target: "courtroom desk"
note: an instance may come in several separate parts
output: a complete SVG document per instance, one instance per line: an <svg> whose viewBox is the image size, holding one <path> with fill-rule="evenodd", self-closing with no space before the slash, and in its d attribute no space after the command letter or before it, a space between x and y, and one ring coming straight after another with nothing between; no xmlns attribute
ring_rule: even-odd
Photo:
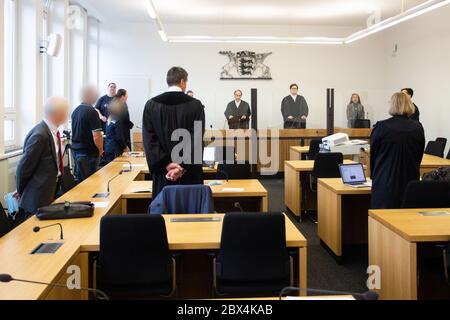
<svg viewBox="0 0 450 320"><path fill-rule="evenodd" d="M92 196L96 193L106 191L108 181L122 169L122 163L111 163L74 188L55 201L56 204L66 201L76 201L109 202L104 208L95 208L93 217L80 219L40 221L34 216L0 239L0 273L7 273L16 278L45 282L49 282L65 284L68 276L66 272L69 266L76 265L80 267L83 287L87 285L87 272L88 258L86 254L80 253L79 248L84 239L100 224L100 220L105 214L121 213L120 200L125 187L135 179L139 172L135 171L123 174L111 182L111 195L106 199L93 199ZM0 283L0 299L7 300L66 299L87 299L86 292L75 291L53 288L43 285L21 283L17 282ZM61 223L64 231L64 243L54 255L31 255L30 252L43 242L59 242L59 231L58 227L43 229L38 233L33 233L33 227L50 225L54 223Z"/></svg>
<svg viewBox="0 0 450 320"><path fill-rule="evenodd" d="M450 241L450 216L432 217L424 217L417 213L424 211L435 211L440 209L398 209L394 210L369 210L369 265L379 266L381 274L381 289L379 290L380 298L386 300L417 300L419 295L418 274L419 247L423 245ZM450 208L440 210L450 211ZM424 278L422 273L420 278Z"/></svg>
<svg viewBox="0 0 450 320"><path fill-rule="evenodd" d="M124 155L115 159L113 162L119 162L124 161L122 162L124 169L129 168L128 160L132 165L133 171L138 169L141 173L138 178L138 180L151 180L150 172L148 166L146 158L142 155L140 156L136 156ZM218 163L211 167L207 166L203 166L204 179L215 179L216 175L218 171Z"/></svg>
<svg viewBox="0 0 450 320"><path fill-rule="evenodd" d="M290 149L290 156L289 160L291 161L302 160L306 160L306 156L309 152L310 147L308 146L292 146Z"/></svg>
<svg viewBox="0 0 450 320"><path fill-rule="evenodd" d="M284 169L284 162L290 158L290 147L301 145L308 145L312 139L322 138L327 135L327 129L261 129L256 132L255 137L259 144L261 150L267 150L268 155L272 155L273 151L277 157L274 157L275 165L281 173ZM249 161L254 158L252 147L250 142L252 135L252 130L206 130L204 136L205 146L220 147L227 145L236 147L238 160ZM351 139L355 139L370 140L371 129L357 129L335 128L335 133L347 133ZM142 132L135 132L133 135L134 150L143 151ZM263 173L271 170L266 169L268 166L263 164L260 157L256 157L257 171ZM237 148L239 143L241 149ZM276 148L276 150L271 149Z"/></svg>
<svg viewBox="0 0 450 320"><path fill-rule="evenodd" d="M303 193L304 191L302 187L302 179L307 177L301 177L305 174L308 174L312 172L314 165L314 160L301 160L299 161L286 161L284 170L285 174L284 180L285 186L285 204L287 208L293 212L296 216L301 217L301 213L304 208L302 207ZM344 160L345 164L355 163L350 160Z"/></svg>
<svg viewBox="0 0 450 320"><path fill-rule="evenodd" d="M178 278L178 282L180 294L180 298L204 299L209 297L210 289L210 282L209 277L212 267L212 262L207 253L213 252L217 252L220 248L223 214L215 214L201 215L201 217L219 217L221 221L213 222L172 222L171 218L180 218L199 217L198 213L193 215L164 215L166 225L169 248L172 252L182 253L181 262L178 266L178 270L182 273ZM294 271L299 280L298 285L303 288L307 288L307 240L290 220L286 215L286 246L290 249L295 249L298 253L299 258L298 269ZM100 227L99 224L85 240L81 247L81 251L85 253L94 253L99 251L99 233Z"/></svg>
<svg viewBox="0 0 450 320"><path fill-rule="evenodd" d="M221 212L240 211L233 206L237 202L239 202L244 211L257 211L268 212L268 192L258 180L230 180L228 181L220 181L224 184L217 186L210 186L213 194L215 211ZM151 202L152 196L151 190L152 186L152 181L133 181L127 187L122 195L122 207L125 213L146 213ZM226 190L231 188L235 190ZM204 183L208 184L209 180Z"/></svg>
<svg viewBox="0 0 450 320"><path fill-rule="evenodd" d="M367 219L370 202L371 188L353 188L343 184L342 179L318 179L318 235L320 239L333 253L339 260L343 255L343 249L344 245L359 244L367 244Z"/></svg>
<svg viewBox="0 0 450 320"><path fill-rule="evenodd" d="M437 169L441 167L450 167L450 160L432 155L424 154L423 157L420 169L420 172L421 176L426 173Z"/></svg>

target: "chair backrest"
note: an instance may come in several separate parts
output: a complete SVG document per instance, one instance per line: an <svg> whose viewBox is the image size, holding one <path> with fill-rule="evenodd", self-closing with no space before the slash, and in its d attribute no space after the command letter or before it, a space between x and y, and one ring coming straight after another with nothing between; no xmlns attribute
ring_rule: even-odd
<svg viewBox="0 0 450 320"><path fill-rule="evenodd" d="M450 149L449 151L446 158L450 160Z"/></svg>
<svg viewBox="0 0 450 320"><path fill-rule="evenodd" d="M85 157L81 157L77 159L77 165L81 173L83 181L88 178L89 178L89 166L88 159Z"/></svg>
<svg viewBox="0 0 450 320"><path fill-rule="evenodd" d="M171 278L170 266L171 262L171 257L169 251L166 229L164 218L159 215L110 215L102 218L100 225L100 249L97 267L97 278L99 284L112 285L126 285L130 286L135 285L142 285L168 282Z"/></svg>
<svg viewBox="0 0 450 320"><path fill-rule="evenodd" d="M271 281L289 279L290 272L289 267L289 258L286 247L285 218L282 213L229 213L224 216L221 238L220 250L217 260L216 270L218 280L227 281L247 282L256 281Z"/></svg>
<svg viewBox="0 0 450 320"><path fill-rule="evenodd" d="M354 128L370 128L371 126L371 121L368 119L356 119L354 123Z"/></svg>
<svg viewBox="0 0 450 320"><path fill-rule="evenodd" d="M216 175L216 179L222 179L226 178L232 180L238 180L251 179L252 175L251 170L251 166L248 162L243 164L238 163L230 164L219 164L218 167L218 171ZM225 175L226 177L223 176Z"/></svg>
<svg viewBox="0 0 450 320"><path fill-rule="evenodd" d="M430 141L427 145L424 153L430 155L431 155L443 158L444 156L444 149L445 147L443 143L434 141Z"/></svg>
<svg viewBox="0 0 450 320"><path fill-rule="evenodd" d="M447 142L447 138L443 137L437 137L435 141L439 143L442 143L443 144L443 148L445 149Z"/></svg>
<svg viewBox="0 0 450 320"><path fill-rule="evenodd" d="M311 174L312 179L315 184L319 178L340 178L339 164L343 163L343 153L318 153L316 157L313 170Z"/></svg>
<svg viewBox="0 0 450 320"><path fill-rule="evenodd" d="M160 193L152 202L149 208L149 214L179 214L214 213L214 206L211 188L205 185L173 185L164 187Z"/></svg>
<svg viewBox="0 0 450 320"><path fill-rule="evenodd" d="M316 156L320 151L320 145L322 142L322 140L320 139L313 139L312 141L311 139L309 151L307 155L308 160L315 160Z"/></svg>
<svg viewBox="0 0 450 320"><path fill-rule="evenodd" d="M411 181L407 186L404 193L402 207L405 208L450 208L450 182L442 181Z"/></svg>
<svg viewBox="0 0 450 320"><path fill-rule="evenodd" d="M1 202L0 203L0 238L7 234L12 228L12 221L9 219L8 218L5 210Z"/></svg>

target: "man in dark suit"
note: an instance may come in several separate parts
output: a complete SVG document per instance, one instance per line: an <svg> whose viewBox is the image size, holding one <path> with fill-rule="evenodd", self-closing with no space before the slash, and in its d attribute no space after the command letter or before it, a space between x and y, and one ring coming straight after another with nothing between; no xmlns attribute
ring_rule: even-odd
<svg viewBox="0 0 450 320"><path fill-rule="evenodd" d="M203 150L203 136L205 129L205 120L204 107L200 101L185 94L188 77L187 71L179 67L169 69L167 76L168 91L148 101L144 109L143 122L143 141L148 165L153 177L152 193L154 199L166 185L181 184L185 185L194 184L203 184L202 156ZM181 136L181 140L173 141L172 136Z"/></svg>
<svg viewBox="0 0 450 320"><path fill-rule="evenodd" d="M420 112L418 107L413 101L413 105L415 109L415 110L414 114L410 116L410 119L420 122ZM401 92L407 95L412 99L414 95L414 90L411 88L405 88L401 90Z"/></svg>
<svg viewBox="0 0 450 320"><path fill-rule="evenodd" d="M21 221L25 220L36 213L38 208L49 205L55 200L58 186L64 172L64 165L63 163L61 137L58 127L64 124L67 120L69 109L69 104L64 98L56 97L49 98L44 107L44 120L34 127L27 136L24 143L23 155L17 168L16 175L16 181L17 187L16 196L19 200L19 206L21 210Z"/></svg>

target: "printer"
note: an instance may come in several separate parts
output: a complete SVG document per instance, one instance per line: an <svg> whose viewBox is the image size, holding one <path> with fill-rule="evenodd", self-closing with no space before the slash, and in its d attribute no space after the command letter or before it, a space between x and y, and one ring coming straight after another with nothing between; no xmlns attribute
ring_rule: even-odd
<svg viewBox="0 0 450 320"><path fill-rule="evenodd" d="M344 155L359 155L361 148L369 148L370 146L367 141L361 140L350 140L348 134L342 133L338 133L324 138L322 140L321 150L325 152L336 152L341 153Z"/></svg>

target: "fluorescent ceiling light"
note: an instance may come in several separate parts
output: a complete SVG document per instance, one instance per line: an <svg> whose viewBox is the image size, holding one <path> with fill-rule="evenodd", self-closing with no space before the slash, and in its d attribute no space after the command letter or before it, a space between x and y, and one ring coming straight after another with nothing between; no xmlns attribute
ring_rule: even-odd
<svg viewBox="0 0 450 320"><path fill-rule="evenodd" d="M431 0L410 9L400 14L382 21L366 29L351 35L345 40L345 44L349 44L391 27L431 11L439 8L446 5L450 4L450 0Z"/></svg>
<svg viewBox="0 0 450 320"><path fill-rule="evenodd" d="M180 37L169 37L169 42L180 43L239 43L262 44L344 44L344 38L335 38L313 37L303 37L301 38L289 37L224 37L192 36L194 37L185 36Z"/></svg>
<svg viewBox="0 0 450 320"><path fill-rule="evenodd" d="M155 19L157 18L157 14L153 4L151 0L144 0L145 5L149 15L152 18L150 19Z"/></svg>
<svg viewBox="0 0 450 320"><path fill-rule="evenodd" d="M166 34L164 30L158 30L158 32L163 42L168 42L168 39Z"/></svg>

